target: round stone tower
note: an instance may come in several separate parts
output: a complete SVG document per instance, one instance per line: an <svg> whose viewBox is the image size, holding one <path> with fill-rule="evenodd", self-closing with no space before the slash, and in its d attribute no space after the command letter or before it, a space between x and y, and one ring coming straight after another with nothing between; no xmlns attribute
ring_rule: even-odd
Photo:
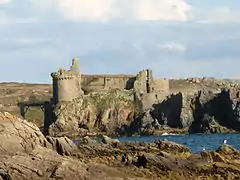
<svg viewBox="0 0 240 180"><path fill-rule="evenodd" d="M76 58L74 58L72 62L72 64L71 69L67 71L62 69L61 69L57 72L52 73L51 75L53 80L53 99L55 104L65 101L71 101L76 98L81 94L81 84L78 82L81 82L81 78L78 67L78 63Z"/></svg>

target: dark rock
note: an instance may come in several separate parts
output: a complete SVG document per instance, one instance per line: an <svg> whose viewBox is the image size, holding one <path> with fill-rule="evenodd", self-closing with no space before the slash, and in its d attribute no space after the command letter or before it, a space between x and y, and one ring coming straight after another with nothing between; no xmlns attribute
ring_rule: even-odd
<svg viewBox="0 0 240 180"><path fill-rule="evenodd" d="M67 156L73 155L73 153L77 152L78 149L77 146L73 143L74 142L66 137L55 138L47 136L46 138L49 143L51 143L52 147L54 148L52 149L56 151L61 155L69 155Z"/></svg>
<svg viewBox="0 0 240 180"><path fill-rule="evenodd" d="M238 108L237 106L233 106L234 102L234 98L232 97L231 96L230 90L223 89L220 93L216 94L210 91L200 91L196 97L192 100L192 109L194 117L194 121L190 127L189 130L190 133L206 133L227 132L232 131L231 129L239 130L238 129L238 122L236 119L237 115L234 115L234 111L233 107L237 108L236 109L235 114L237 114Z"/></svg>
<svg viewBox="0 0 240 180"><path fill-rule="evenodd" d="M155 142L160 150L167 152L176 153L191 153L191 150L185 146L177 143L172 142L165 140L159 140L155 141Z"/></svg>
<svg viewBox="0 0 240 180"><path fill-rule="evenodd" d="M153 105L153 110L151 113L153 117L159 120L160 124L167 125L171 127L172 128L183 128L183 125L181 121L181 114L183 106L183 97L181 93L177 93L179 94L173 94L161 103Z"/></svg>

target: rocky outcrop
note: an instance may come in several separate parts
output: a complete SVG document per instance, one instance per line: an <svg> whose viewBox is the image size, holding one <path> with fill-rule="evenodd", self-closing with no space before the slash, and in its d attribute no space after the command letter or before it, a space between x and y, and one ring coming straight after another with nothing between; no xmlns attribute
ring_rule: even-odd
<svg viewBox="0 0 240 180"><path fill-rule="evenodd" d="M115 90L99 93L90 93L89 95L76 99L72 102L67 102L59 104L56 108L56 112L57 120L49 127L49 132L51 136L72 136L76 135L85 136L95 133L98 137L103 134L110 136L137 135L152 135L158 132L167 132L171 129L172 132L181 133L213 133L232 132L240 130L240 108L239 89L234 87L229 89L223 89L218 92L204 89L196 93L176 93L168 96L164 99L152 105L152 107L142 112L139 108L136 101L134 105L133 94L129 91L121 91Z"/></svg>
<svg viewBox="0 0 240 180"><path fill-rule="evenodd" d="M192 108L194 115L194 121L190 127L189 130L190 133L203 133L208 132L212 133L221 132L230 132L234 130L239 131L240 121L238 121L239 107L239 89L223 89L220 93L214 94L211 92L200 91L197 96L193 97L192 104L193 104Z"/></svg>
<svg viewBox="0 0 240 180"><path fill-rule="evenodd" d="M240 130L240 108L239 89L233 88L229 89L223 89L218 93L211 91L207 90L203 90L193 94L185 94L181 93L173 94L169 96L163 101L157 104L154 104L152 108L145 112L141 114L135 122L135 129L137 129L137 132L141 134L155 134L155 132L160 130L160 132L165 129L167 133L168 129L188 129L188 133L222 133L238 131Z"/></svg>
<svg viewBox="0 0 240 180"><path fill-rule="evenodd" d="M229 145L225 144L215 151L204 151L199 154L192 154L189 148L179 144L164 140L158 140L152 143L142 142L120 142L111 138L104 136L104 143L99 143L87 137L76 146L68 139L64 137L60 138L44 137L39 130L35 126L28 122L17 118L8 114L0 114L1 118L0 125L6 137L1 138L0 145L6 149L1 149L0 158L0 179L23 180L31 179L42 180L48 179L55 180L60 179L64 180L73 179L85 180L100 179L110 180L127 179L137 180L156 179L202 179L202 177L209 179L237 179L240 175L240 152ZM22 141L24 137L28 138L28 141Z"/></svg>
<svg viewBox="0 0 240 180"><path fill-rule="evenodd" d="M49 137L45 138L38 128L33 124L18 118L8 113L0 113L1 140L0 141L0 179L23 180L33 179L40 180L50 179L52 180L63 179L61 180L76 179L82 180L103 179L116 180L120 178L126 178L139 179L135 176L129 175L125 172L121 170L101 164L95 163L91 163L86 164L69 156L73 156L78 153L78 148L72 141L65 137L57 138ZM66 156L60 156L62 155L68 155Z"/></svg>
<svg viewBox="0 0 240 180"><path fill-rule="evenodd" d="M0 118L1 116L0 123L0 154L13 154L16 152L29 152L33 150L37 146L41 146L50 148L51 146L46 139L37 126L33 124L21 119L14 116L8 113L0 113Z"/></svg>
<svg viewBox="0 0 240 180"><path fill-rule="evenodd" d="M31 179L38 180L47 180L45 179L57 180L61 179L62 180L76 179L81 180L91 180L96 179L103 180L117 180L123 178L127 179L128 178L135 180L139 179L138 177L127 173L122 170L102 164L96 163L89 163L87 164L83 163L79 160L68 157L61 156L54 151L41 147L38 147L29 154L23 153L18 153L12 156L4 156L0 155L0 179L23 180L27 180ZM139 178L145 180L148 178Z"/></svg>
<svg viewBox="0 0 240 180"><path fill-rule="evenodd" d="M65 155L69 156L75 154L73 153L77 152L78 148L77 147L72 140L71 140L66 137L61 137L57 138L51 137L47 136L49 137L46 137L47 141L51 144L53 150L54 150L60 154L61 155Z"/></svg>
<svg viewBox="0 0 240 180"><path fill-rule="evenodd" d="M102 163L116 167L125 167L125 171L132 172L128 174L142 176L140 177L151 179L200 179L203 177L207 179L236 179L240 176L239 151L238 151L229 145L224 144L217 151L204 151L199 154L192 154L188 148L182 145L167 141L159 140L153 143L133 142L121 142L116 145L110 144L104 144L100 143L79 145L79 153L78 158L83 159L85 163L93 162Z"/></svg>
<svg viewBox="0 0 240 180"><path fill-rule="evenodd" d="M14 154L17 152L23 152L28 153L32 151L37 147L41 146L49 149L56 150L59 154L64 155L71 155L75 150L76 152L77 148L75 144L69 139L65 137L56 138L50 137L45 138L45 137L37 126L27 121L14 116L8 113L0 113L0 152L2 155L5 154Z"/></svg>
<svg viewBox="0 0 240 180"><path fill-rule="evenodd" d="M78 135L85 136L91 132L98 132L105 133L108 135L125 133L126 129L133 120L135 108L132 99L132 94L129 92L121 92L117 90L105 92L99 93L90 93L89 95L76 99L72 102L67 102L59 104L56 108L56 114L57 118L55 122L49 127L49 135L53 136L66 135L71 136L75 134Z"/></svg>
<svg viewBox="0 0 240 180"><path fill-rule="evenodd" d="M0 176L4 179L21 180L34 179L38 180L43 179L41 180L48 179L66 179L70 178L77 179L90 179L90 175L87 171L87 166L79 162L59 155L55 152L49 149L44 148L40 146L34 149L30 154L20 153L15 154L17 155L11 156L6 156L4 158L1 154L0 159L0 167L1 171Z"/></svg>

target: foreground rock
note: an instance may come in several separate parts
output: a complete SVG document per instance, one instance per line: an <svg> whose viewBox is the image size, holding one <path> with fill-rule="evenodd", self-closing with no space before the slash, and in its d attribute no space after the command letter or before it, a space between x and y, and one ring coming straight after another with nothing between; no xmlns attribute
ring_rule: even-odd
<svg viewBox="0 0 240 180"><path fill-rule="evenodd" d="M61 156L52 150L41 147L38 147L29 154L22 153L18 153L13 156L4 156L0 155L0 178L4 179L19 180L27 180L31 179L38 180L47 180L45 179L58 180L60 179L65 180L73 179L84 180L91 180L96 179L103 180L116 180L124 178L127 179L139 179L146 180L145 178L135 177L130 174L128 174L120 169L115 168L107 166L103 164L93 163L86 164L82 163L78 160L72 158L66 157Z"/></svg>
<svg viewBox="0 0 240 180"><path fill-rule="evenodd" d="M78 146L74 145L67 137L55 138L49 137L45 138L37 128L32 124L8 114L1 114L1 119L0 124L2 137L0 141L1 148L0 159L0 179L23 180L31 179L42 180L49 179L54 180L61 179L66 180L70 179L89 180L96 179L103 180L115 180L124 179L128 180L165 179L201 179L204 177L206 179L238 179L240 175L240 154L237 150L230 146L225 144L215 151L205 151L200 154L194 154L186 147L182 145L164 140L158 140L153 143L122 142L103 136L103 143L99 143L88 137L83 138Z"/></svg>
<svg viewBox="0 0 240 180"><path fill-rule="evenodd" d="M202 179L203 177L206 179L237 179L240 175L240 152L230 146L225 144L215 151L204 151L200 154L192 154L188 148L182 145L167 141L159 140L153 143L139 143L133 142L113 144L104 144L100 143L82 144L79 145L80 153L77 155L79 159L82 159L85 163L94 162L107 164L108 166L121 167L126 171L133 175L144 177L151 179Z"/></svg>
<svg viewBox="0 0 240 180"><path fill-rule="evenodd" d="M31 152L36 146L40 146L44 147L51 148L51 146L46 139L37 126L33 124L12 115L8 113L0 113L1 120L0 121L1 126L0 127L0 154L14 154L17 152Z"/></svg>
<svg viewBox="0 0 240 180"><path fill-rule="evenodd" d="M65 155L71 155L77 148L73 142L69 139L65 137L57 138L49 137L45 138L45 137L36 125L25 120L19 118L8 113L0 113L0 153L3 154L13 155L17 152L23 152L28 153L35 149L35 148L40 146L55 150L60 154Z"/></svg>
<svg viewBox="0 0 240 180"><path fill-rule="evenodd" d="M34 179L38 180L52 179L50 180L59 179L65 180L72 179L86 180L99 179L115 179L131 177L135 180L135 177L130 175L121 170L101 164L93 163L84 164L79 160L69 157L79 152L78 149L74 143L66 137L56 138L49 137L45 138L38 128L33 124L18 118L8 113L0 113L1 120L0 121L0 137L1 135L0 144L0 179L23 180ZM62 155L69 155L67 156L60 156Z"/></svg>

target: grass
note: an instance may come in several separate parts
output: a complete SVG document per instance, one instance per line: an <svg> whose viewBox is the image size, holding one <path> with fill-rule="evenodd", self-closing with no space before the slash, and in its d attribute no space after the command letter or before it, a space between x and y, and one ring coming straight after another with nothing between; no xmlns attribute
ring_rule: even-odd
<svg viewBox="0 0 240 180"><path fill-rule="evenodd" d="M20 113L20 108L16 105L20 102L33 102L44 101L48 101L52 95L52 89L51 85L47 84L34 84L9 82L9 83L3 82L5 83L0 83L0 111L7 112L8 112L14 115L21 116ZM39 127L43 125L44 114L40 107L36 108L30 107L25 116L25 120L26 119L38 125Z"/></svg>

